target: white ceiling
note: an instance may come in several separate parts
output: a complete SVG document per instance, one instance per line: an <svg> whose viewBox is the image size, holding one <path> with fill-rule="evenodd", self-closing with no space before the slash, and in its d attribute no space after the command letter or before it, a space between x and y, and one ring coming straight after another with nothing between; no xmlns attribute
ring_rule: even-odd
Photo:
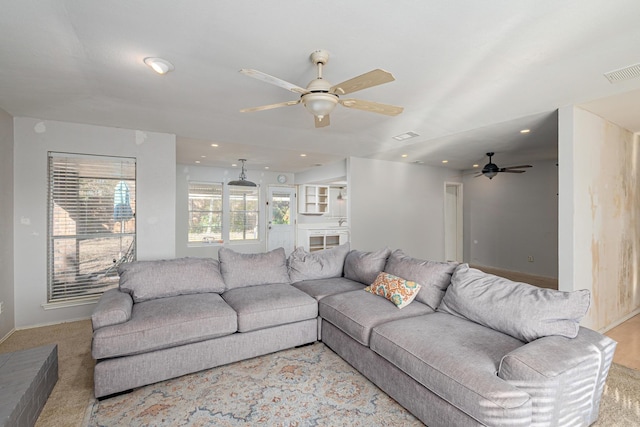
<svg viewBox="0 0 640 427"><path fill-rule="evenodd" d="M247 168L294 172L352 156L441 165L443 159L449 160L447 167L463 169L484 160L484 152L495 151L499 166L555 157L557 108L575 103L635 131L640 131L640 77L612 84L602 74L640 62L639 0L484 0L421 1L401 0L303 1L299 0L173 1L0 0L0 107L12 115L172 133L178 136L177 160L181 163L228 167L239 158L248 158ZM315 129L312 117L301 105L251 113L239 113L242 108L298 99L296 94L237 73L240 68L254 68L303 87L316 76L308 54L317 49L327 49L331 55L323 76L334 84L379 67L393 73L397 81L355 93L352 97L404 106L404 112L395 118L337 106L331 116L331 127ZM144 57L163 57L174 64L175 71L160 77L143 64ZM391 138L409 130L421 136L401 143ZM532 129L528 135L518 133L523 127Z"/></svg>

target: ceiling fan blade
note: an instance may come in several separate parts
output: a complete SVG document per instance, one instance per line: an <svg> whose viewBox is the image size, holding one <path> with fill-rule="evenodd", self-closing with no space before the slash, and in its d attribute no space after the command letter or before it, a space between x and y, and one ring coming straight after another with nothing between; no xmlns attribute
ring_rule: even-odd
<svg viewBox="0 0 640 427"><path fill-rule="evenodd" d="M335 85L330 88L329 92L341 95L352 93L364 89L386 83L396 80L395 79L392 74L382 69L376 69L369 72Z"/></svg>
<svg viewBox="0 0 640 427"><path fill-rule="evenodd" d="M476 175L473 176L475 177L479 177L484 175L484 174L480 172L481 173L477 173Z"/></svg>
<svg viewBox="0 0 640 427"><path fill-rule="evenodd" d="M512 170L504 168L503 168L498 172L511 173L523 173L527 171L521 170Z"/></svg>
<svg viewBox="0 0 640 427"><path fill-rule="evenodd" d="M300 103L301 102L300 98L299 100L290 101L273 104L261 106L242 109L241 108L240 112L251 112L267 110L282 107L295 105Z"/></svg>
<svg viewBox="0 0 640 427"><path fill-rule="evenodd" d="M403 107L369 101L362 100L350 98L348 99L339 100L338 102L344 106L349 108L353 108L361 110L383 114L391 116L395 116L403 112Z"/></svg>
<svg viewBox="0 0 640 427"><path fill-rule="evenodd" d="M315 127L318 128L325 127L330 125L330 120L329 115L327 115L320 119L316 116L314 116L315 120Z"/></svg>
<svg viewBox="0 0 640 427"><path fill-rule="evenodd" d="M298 86L278 78L256 70L250 69L242 69L238 71L243 74L265 82L272 84L293 92L301 94L305 94L308 93L307 89Z"/></svg>
<svg viewBox="0 0 640 427"><path fill-rule="evenodd" d="M533 167L530 165L522 165L518 166L511 166L503 168L501 168L507 170L510 169L515 169L528 168Z"/></svg>

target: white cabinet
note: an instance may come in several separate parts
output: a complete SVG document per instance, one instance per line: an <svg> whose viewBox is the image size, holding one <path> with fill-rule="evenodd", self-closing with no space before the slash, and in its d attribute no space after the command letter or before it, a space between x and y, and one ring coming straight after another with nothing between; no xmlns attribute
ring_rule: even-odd
<svg viewBox="0 0 640 427"><path fill-rule="evenodd" d="M318 229L308 229L306 230L299 230L298 237L298 246L302 246L306 250L310 252L331 248L345 243L349 241L349 232L346 230Z"/></svg>
<svg viewBox="0 0 640 427"><path fill-rule="evenodd" d="M330 201L329 194L329 186L309 185L302 185L299 190L299 213L305 215L323 215L329 212Z"/></svg>

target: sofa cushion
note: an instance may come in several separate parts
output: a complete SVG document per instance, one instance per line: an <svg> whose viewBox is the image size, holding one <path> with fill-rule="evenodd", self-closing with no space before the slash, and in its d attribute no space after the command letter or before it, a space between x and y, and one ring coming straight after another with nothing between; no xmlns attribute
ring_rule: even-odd
<svg viewBox="0 0 640 427"><path fill-rule="evenodd" d="M410 257L404 254L402 250L398 249L391 253L384 268L385 272L416 282L422 286L420 291L416 297L416 300L428 305L435 310L439 305L451 280L451 276L458 263L430 261L431 260L422 260Z"/></svg>
<svg viewBox="0 0 640 427"><path fill-rule="evenodd" d="M366 252L355 250L351 250L346 257L344 267L344 277L368 285L372 284L380 272L384 270L387 259L391 252L390 248L384 248L374 252Z"/></svg>
<svg viewBox="0 0 640 427"><path fill-rule="evenodd" d="M322 318L335 326L361 344L368 346L371 332L375 326L392 320L423 315L434 312L431 308L424 304L415 302L404 309L400 310L388 301L375 295L359 290L327 296L319 301L319 313Z"/></svg>
<svg viewBox="0 0 640 427"><path fill-rule="evenodd" d="M415 282L411 281L383 272L380 272L372 285L366 287L364 290L375 295L381 296L390 301L400 309L404 308L413 301L421 286Z"/></svg>
<svg viewBox="0 0 640 427"><path fill-rule="evenodd" d="M236 312L225 303L220 295L213 293L203 293L160 298L134 304L129 322L100 328L93 333L92 354L95 359L114 357L146 352L209 339L234 333L237 329Z"/></svg>
<svg viewBox="0 0 640 427"><path fill-rule="evenodd" d="M345 259L349 251L349 242L335 247L318 251L310 252L305 251L303 247L298 247L293 251L288 260L289 276L292 282L296 282L306 280L334 278L342 276Z"/></svg>
<svg viewBox="0 0 640 427"><path fill-rule="evenodd" d="M227 290L242 287L278 283L290 283L289 276L287 270L286 257L284 248L278 248L265 253L255 253L245 254L236 252L228 248L222 248L219 249L218 256L220 263L220 268Z"/></svg>
<svg viewBox="0 0 640 427"><path fill-rule="evenodd" d="M237 312L238 320L238 332L245 332L316 318L318 313L317 301L305 293L288 284L283 283L232 289L222 295L226 302Z"/></svg>
<svg viewBox="0 0 640 427"><path fill-rule="evenodd" d="M361 290L365 287L362 283L341 277L336 278L309 280L293 283L292 285L319 301L321 299L329 295L356 290Z"/></svg>
<svg viewBox="0 0 640 427"><path fill-rule="evenodd" d="M93 311L91 318L93 330L112 325L127 322L131 316L133 302L130 294L123 292L116 288L108 290L102 295Z"/></svg>
<svg viewBox="0 0 640 427"><path fill-rule="evenodd" d="M531 400L529 395L496 375L502 356L524 345L521 341L509 336L461 318L442 313L434 313L423 316L394 321L379 325L372 331L370 343L371 349L443 399L478 421L482 425L495 425L497 420L509 419L512 425L521 425L531 417Z"/></svg>
<svg viewBox="0 0 640 427"><path fill-rule="evenodd" d="M153 299L181 295L211 292L220 293L225 290L225 285L219 270L218 260L207 258L177 258L179 259L144 261L137 261L120 264L118 268L120 290L132 295L133 299L136 303Z"/></svg>
<svg viewBox="0 0 640 427"><path fill-rule="evenodd" d="M438 310L468 319L517 338L525 342L529 342L544 336L557 335L573 338L577 335L580 321L587 311L590 301L590 294L588 290L565 292L541 288L524 283L515 282L471 268L466 263L458 267L452 277L452 282Z"/></svg>

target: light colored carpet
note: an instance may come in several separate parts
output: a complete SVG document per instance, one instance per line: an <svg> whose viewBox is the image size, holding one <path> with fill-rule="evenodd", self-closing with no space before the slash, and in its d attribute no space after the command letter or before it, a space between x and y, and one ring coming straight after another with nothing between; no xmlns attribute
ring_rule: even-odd
<svg viewBox="0 0 640 427"><path fill-rule="evenodd" d="M252 391L247 384L257 384L263 388L261 401L265 402L263 425L277 425L275 419L287 419L314 404L316 394L308 392L309 387L326 391L337 405L339 413L309 413L311 417L332 417L331 425L395 425L396 416L406 421L403 425L421 425L348 365L321 344L286 351L222 367L145 387L128 394L98 402L93 399L93 361L90 354L91 336L91 323L87 320L19 331L0 344L0 354L57 342L59 354L59 379L35 426L94 426L106 416L108 407L111 418L108 425L137 425L128 421L138 415L152 421L149 425L162 425L170 421L177 425L189 410L170 410L161 393L178 393L173 389L184 379L191 389L182 392L181 402L185 403L192 399L204 401L204 405L191 403L192 410L198 410L192 425L212 425L211 413L199 410L214 401L226 405L217 417L227 416L228 425L251 425L241 421L253 408L245 407L244 412L232 412L229 408L240 408L252 399L258 400L260 391ZM610 371L601 405L597 427L637 427L640 423L640 372L614 364ZM213 371L218 372L216 379L231 379L233 387L227 385L226 394L217 390L213 393L205 378ZM396 414L387 424L383 413L378 421L372 421L383 408ZM353 382L340 383L338 379L341 372ZM291 357L291 352L302 351L306 356ZM360 411L369 422L360 424ZM377 392L376 399L368 400L363 396L372 396ZM266 377L274 380L267 389ZM242 375L247 376L251 381L244 382ZM310 425L303 420L298 426ZM317 350L321 355L309 354ZM327 365L327 359L335 362ZM322 359L325 363L315 364Z"/></svg>

